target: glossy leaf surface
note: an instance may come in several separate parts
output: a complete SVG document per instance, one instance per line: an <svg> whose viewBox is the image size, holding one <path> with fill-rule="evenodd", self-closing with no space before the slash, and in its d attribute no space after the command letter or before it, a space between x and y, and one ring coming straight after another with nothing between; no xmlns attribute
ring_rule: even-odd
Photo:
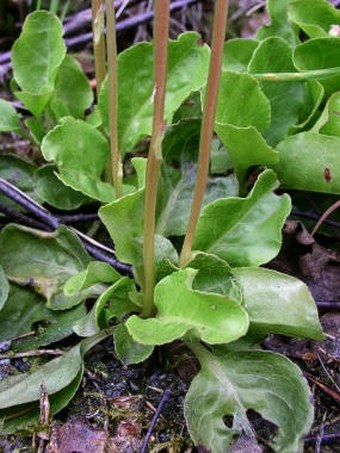
<svg viewBox="0 0 340 453"><path fill-rule="evenodd" d="M206 206L202 211L197 228L194 243L194 250L200 250L214 254L225 260L233 266L257 266L263 264L276 256L281 246L281 229L286 218L290 212L291 206L288 195L277 196L272 192L279 186L274 172L268 170L261 174L247 198L232 198L220 199Z"/></svg>
<svg viewBox="0 0 340 453"><path fill-rule="evenodd" d="M287 138L278 145L277 149L280 155L280 163L274 167L283 186L292 189L329 193L340 193L339 155L340 137L317 134L312 132L303 132Z"/></svg>
<svg viewBox="0 0 340 453"><path fill-rule="evenodd" d="M151 43L140 43L119 54L118 59L119 101L119 122L118 126L120 148L123 153L132 149L140 139L151 134L152 128L153 104L153 49ZM198 45L198 37L196 33L191 32L180 35L177 40L169 42L168 74L167 79L167 92L165 108L165 121L171 124L172 116L191 92L198 90L205 84L209 60L209 49L205 46ZM104 127L108 131L108 103L107 84L105 83L102 88L99 105Z"/></svg>
<svg viewBox="0 0 340 453"><path fill-rule="evenodd" d="M86 109L89 108L93 100L93 93L89 83L78 61L67 54L58 70L55 81L55 87L51 101L51 107L57 121L64 116L71 116L75 118L83 118Z"/></svg>
<svg viewBox="0 0 340 453"><path fill-rule="evenodd" d="M251 325L250 328L252 332L261 333L267 335L273 333L302 338L312 338L316 340L322 340L323 336L318 316L317 308L307 286L301 281L291 276L280 273L273 270L261 268L233 268L233 274L241 288L243 299L243 304L249 316Z"/></svg>
<svg viewBox="0 0 340 453"><path fill-rule="evenodd" d="M138 342L147 345L161 345L182 337L187 334L194 336L212 344L225 343L236 340L245 334L248 328L248 317L239 302L215 293L207 293L193 290L192 285L197 271L188 268L168 275L155 286L154 302L157 309L157 318L142 319L135 315L131 316L125 324L131 336Z"/></svg>
<svg viewBox="0 0 340 453"><path fill-rule="evenodd" d="M57 126L46 135L42 143L42 152L46 160L55 162L59 170L58 176L64 184L90 197L104 202L108 202L113 200L115 196L113 187L109 184L102 181L101 176L105 167L106 163L109 158L109 146L107 141L100 132L90 125L80 120L76 120L71 118L66 118L61 125Z"/></svg>
<svg viewBox="0 0 340 453"><path fill-rule="evenodd" d="M27 17L24 24L22 33L15 43L12 49L12 59L14 78L22 90L18 96L23 102L36 116L40 116L47 104L53 92L55 78L58 67L60 66L65 56L66 48L62 36L63 32L61 23L55 15L46 11L36 11Z"/></svg>

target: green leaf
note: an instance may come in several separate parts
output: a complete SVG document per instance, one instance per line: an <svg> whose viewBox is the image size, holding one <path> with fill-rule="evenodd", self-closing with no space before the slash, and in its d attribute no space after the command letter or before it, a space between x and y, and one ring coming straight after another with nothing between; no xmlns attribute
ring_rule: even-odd
<svg viewBox="0 0 340 453"><path fill-rule="evenodd" d="M250 331L253 332L267 335L273 333L302 338L311 338L317 340L323 340L322 330L318 317L318 312L314 301L306 285L301 281L291 276L280 273L272 270L260 268L233 268L233 274L241 287L243 298L243 304L249 316L250 322Z"/></svg>
<svg viewBox="0 0 340 453"><path fill-rule="evenodd" d="M129 300L129 293L134 290L134 285L130 278L122 277L102 293L88 314L79 320L74 326L74 330L77 335L85 337L91 336L100 332L101 328L107 327L107 321L114 316L119 317L136 310L136 306ZM109 307L104 310L105 306L110 302L111 308Z"/></svg>
<svg viewBox="0 0 340 453"><path fill-rule="evenodd" d="M238 127L228 124L216 124L215 129L224 145L227 149L232 159L236 176L241 186L243 186L249 169L253 166L262 165L271 165L278 162L279 158L278 152L268 145L264 138L261 135L253 126L247 127Z"/></svg>
<svg viewBox="0 0 340 453"><path fill-rule="evenodd" d="M233 300L242 301L241 289L234 276L231 268L227 262L214 255L201 252L197 252L194 256L192 260L188 263L187 267L199 270L198 271L193 282L193 289L203 292L220 294L228 297Z"/></svg>
<svg viewBox="0 0 340 453"><path fill-rule="evenodd" d="M13 154L6 154L2 153L0 156L0 177L11 183L31 197L36 198L34 191L33 175L37 168L34 164ZM10 203L7 200L6 203Z"/></svg>
<svg viewBox="0 0 340 453"><path fill-rule="evenodd" d="M197 270L186 268L167 276L155 286L154 301L157 311L157 318L142 319L135 315L131 316L126 323L126 327L135 341L147 345L161 345L179 339L187 334L212 344L227 343L242 337L248 330L248 316L239 302L219 294L202 292L193 290L192 286Z"/></svg>
<svg viewBox="0 0 340 453"><path fill-rule="evenodd" d="M15 375L0 381L0 409L8 408L14 406L24 404L33 401L39 400L40 394L40 384L44 380L48 394L52 395L68 385L75 379L82 366L82 360L80 347L80 343L63 355L44 364L31 374L27 373L19 376Z"/></svg>
<svg viewBox="0 0 340 453"><path fill-rule="evenodd" d="M109 146L107 141L100 132L90 125L80 120L73 119L69 117L63 120L62 124L57 126L46 135L43 140L41 149L46 160L55 162L59 170L58 176L61 181L68 186L92 198L105 202L112 201L115 197L113 187L109 184L102 181L101 176L109 158Z"/></svg>
<svg viewBox="0 0 340 453"><path fill-rule="evenodd" d="M316 70L340 67L340 37L311 39L297 46L294 51L293 57L294 65L301 71ZM340 74L326 79L320 79L320 83L324 86L326 96L329 97L334 92L339 91L340 81Z"/></svg>
<svg viewBox="0 0 340 453"><path fill-rule="evenodd" d="M10 281L23 286L28 286L46 299L48 307L55 310L66 309L78 304L82 299L77 296L73 297L66 297L63 293L63 287L66 281L73 275L85 269L90 260L76 235L64 226L59 227L53 234L14 225L9 225L0 232L0 263Z"/></svg>
<svg viewBox="0 0 340 453"><path fill-rule="evenodd" d="M270 25L265 25L259 28L256 34L256 39L262 40L272 36L279 36L283 38L288 41L291 45L295 45L298 41L298 34L296 30L292 25L289 20L288 15L288 5L291 0L267 0L267 8L270 18Z"/></svg>
<svg viewBox="0 0 340 453"><path fill-rule="evenodd" d="M106 263L98 261L94 261L89 263L87 269L71 277L66 283L64 287L64 294L69 296L75 295L82 291L89 289L98 284L106 284L115 282L121 278L121 276L113 267Z"/></svg>
<svg viewBox="0 0 340 453"><path fill-rule="evenodd" d="M270 82L262 81L260 85L263 91L269 100L271 105L272 120L270 128L263 134L270 145L274 146L286 136L292 126L304 121L306 99L310 97L309 90L310 84L307 82L294 81L284 82ZM284 39L277 37L271 37L262 41L257 48L249 65L249 73L256 73L296 72L292 59L292 50L289 44Z"/></svg>
<svg viewBox="0 0 340 453"><path fill-rule="evenodd" d="M153 46L149 43L141 43L127 49L118 56L119 102L119 122L118 126L120 150L124 153L130 150L144 137L151 134L152 128L153 106ZM165 106L165 119L167 123L171 123L173 114L191 93L202 88L206 81L209 59L209 50L207 46L201 46L197 43L199 38L196 33L190 32L179 36L177 40L169 42L168 70L167 81L167 90ZM108 131L108 98L107 83L103 83L99 101L99 106L104 128Z"/></svg>
<svg viewBox="0 0 340 453"><path fill-rule="evenodd" d="M3 99L0 99L0 132L13 132L22 133L22 129L21 127L20 120L15 108L7 101Z"/></svg>
<svg viewBox="0 0 340 453"><path fill-rule="evenodd" d="M236 72L247 72L248 65L251 59L253 54L259 43L259 41L252 39L238 38L227 40L224 46L222 69L223 72L229 71Z"/></svg>
<svg viewBox="0 0 340 453"><path fill-rule="evenodd" d="M197 171L197 165L182 162L181 169L179 170L163 166L157 202L157 219L156 230L158 234L166 236L180 236L185 234L190 214ZM237 195L238 191L238 187L233 176L221 177L209 178L203 202L203 206L218 198Z"/></svg>
<svg viewBox="0 0 340 453"><path fill-rule="evenodd" d="M327 0L315 0L311 1L299 0L291 0L288 9L289 19L294 22L311 38L323 38L329 36L329 32L332 26L340 23L340 12L333 7Z"/></svg>
<svg viewBox="0 0 340 453"><path fill-rule="evenodd" d="M9 284L5 274L1 266L0 267L0 311L1 311L8 297L9 291ZM0 315L1 317L1 313Z"/></svg>
<svg viewBox="0 0 340 453"><path fill-rule="evenodd" d="M115 245L115 249L117 258L122 261L133 265L136 279L138 283L142 284L144 279L143 268L143 242L144 220L144 188L127 195L103 207L99 211L99 216L106 227ZM158 234L155 235L155 246L156 254L155 258L156 270L162 263L165 259L177 264L178 256L176 250L169 240Z"/></svg>
<svg viewBox="0 0 340 453"><path fill-rule="evenodd" d="M36 428L39 426L40 416L40 411L38 402L33 402L11 408L7 408L0 412L0 416L3 421L1 428L1 434L12 434L18 431L31 433ZM67 406L70 401L74 396L80 385L83 375L83 370L81 369L76 378L67 386L55 394L49 396L50 412L52 415L57 413Z"/></svg>
<svg viewBox="0 0 340 453"><path fill-rule="evenodd" d="M273 446L274 450L278 452L295 452L300 451L299 444L303 435L309 432L313 419L313 407L311 403L311 393L298 367L284 357L270 352L260 351L239 352L223 354L217 352L213 355L206 351L200 352L193 348L201 363L202 369L192 382L185 401L185 415L189 431L196 445L201 445L210 451L218 453L228 451L234 435L242 431L250 437L255 436L246 412L249 408L256 411L266 419L278 426L279 430L277 438ZM226 415L233 415L233 425L230 429L223 420Z"/></svg>
<svg viewBox="0 0 340 453"><path fill-rule="evenodd" d="M78 208L84 204L88 199L81 193L76 191L69 187L65 186L55 174L55 166L49 164L41 167L34 173L35 191L38 196L41 200L58 209L63 210L73 210Z"/></svg>
<svg viewBox="0 0 340 453"><path fill-rule="evenodd" d="M169 163L187 161L196 161L198 153L201 123L201 118L191 118L182 120L168 127L166 131L164 139L162 143L162 156L165 162Z"/></svg>
<svg viewBox="0 0 340 453"><path fill-rule="evenodd" d="M290 199L288 195L277 196L272 192L279 186L274 172L267 170L260 175L253 189L246 198L230 198L217 200L206 206L202 211L197 227L193 248L217 255L233 266L257 266L265 263L274 258L281 248L281 229L291 209Z"/></svg>
<svg viewBox="0 0 340 453"><path fill-rule="evenodd" d="M82 304L69 310L57 311L49 310L45 305L43 298L33 292L15 285L11 285L8 299L0 314L0 341L5 341L32 331L36 329L35 335L21 339L12 344L12 348L18 351L24 351L34 349L60 340L69 336L73 333L73 324L85 314L85 308ZM36 328L37 324L40 327Z"/></svg>
<svg viewBox="0 0 340 453"><path fill-rule="evenodd" d="M322 134L340 137L340 92L335 93L329 98L321 116L314 126L311 131L314 132L318 132Z"/></svg>
<svg viewBox="0 0 340 453"><path fill-rule="evenodd" d="M268 128L270 124L271 113L269 100L262 91L258 82L253 76L243 73L223 72L221 78L216 116L215 121L218 123L226 124L226 123L241 127L253 126L260 130L264 130Z"/></svg>
<svg viewBox="0 0 340 453"><path fill-rule="evenodd" d="M18 92L18 96L24 103L36 116L40 116L52 96L56 73L64 58L66 51L66 47L63 41L62 36L63 31L61 22L56 16L46 11L37 11L27 16L20 36L15 43L12 49L12 60L14 77L23 92Z"/></svg>
<svg viewBox="0 0 340 453"><path fill-rule="evenodd" d="M144 345L134 341L124 324L120 324L115 328L114 333L114 340L115 352L119 360L125 365L131 365L140 363L144 361L151 356L151 355L155 347L148 345Z"/></svg>
<svg viewBox="0 0 340 453"><path fill-rule="evenodd" d="M278 145L277 149L280 155L280 162L274 168L283 187L299 190L339 194L340 192L340 181L339 154L340 138L333 136L323 135L311 132L303 132L287 138Z"/></svg>
<svg viewBox="0 0 340 453"><path fill-rule="evenodd" d="M111 334L111 330L101 332L97 335L83 341L61 356L48 362L30 373L25 373L8 377L0 382L0 419L5 418L4 428L2 426L2 432L10 433L19 428L23 429L37 424L39 417L39 407L37 403L40 397L40 386L42 381L45 384L49 398L51 414L56 413L66 406L77 390L81 382L84 369L83 359L86 352L98 343Z"/></svg>
<svg viewBox="0 0 340 453"><path fill-rule="evenodd" d="M76 118L84 118L85 109L89 108L93 100L93 92L89 84L89 82L82 70L81 66L78 61L67 54L58 70L55 81L55 88L51 102L51 107L57 121L64 116L72 116Z"/></svg>

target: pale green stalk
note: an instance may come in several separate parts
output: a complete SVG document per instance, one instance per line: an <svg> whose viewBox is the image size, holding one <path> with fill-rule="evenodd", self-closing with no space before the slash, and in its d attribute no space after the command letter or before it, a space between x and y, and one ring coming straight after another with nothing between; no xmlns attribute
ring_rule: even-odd
<svg viewBox="0 0 340 453"><path fill-rule="evenodd" d="M262 81L273 82L281 82L315 80L321 80L329 78L340 74L340 67L332 67L334 68L329 68L317 70L312 70L300 72L274 73L256 73L251 75L258 79Z"/></svg>
<svg viewBox="0 0 340 453"><path fill-rule="evenodd" d="M156 207L158 184L162 159L161 147L166 125L165 126L164 112L166 88L167 68L168 42L169 18L169 8L170 0L155 0L154 43L154 106L153 127L147 165L145 196L144 225L144 270L145 274L143 316L147 317L151 315L154 309L154 304L153 299L154 295L155 275L154 263L155 259L155 225Z"/></svg>
<svg viewBox="0 0 340 453"><path fill-rule="evenodd" d="M116 39L115 10L113 0L106 0L106 13L107 29L106 33L107 39L107 51L108 73L109 110L110 140L111 157L110 168L111 166L112 179L115 190L116 198L120 198L123 194L122 187L122 178L123 178L121 161L118 143L118 88L117 65L117 50Z"/></svg>
<svg viewBox="0 0 340 453"><path fill-rule="evenodd" d="M104 24L104 17L103 0L92 0L92 20L93 42L93 46L95 66L96 87L97 97L99 96L101 86L106 74L106 60L105 56L106 52L105 47Z"/></svg>
<svg viewBox="0 0 340 453"><path fill-rule="evenodd" d="M180 257L180 266L184 266L190 260L195 232L198 221L203 200L208 179L210 159L210 153L217 103L222 64L223 52L226 31L228 7L228 0L217 0L215 8L211 54L209 73L203 111L203 115L201 128L197 175L192 206L186 235L184 241Z"/></svg>

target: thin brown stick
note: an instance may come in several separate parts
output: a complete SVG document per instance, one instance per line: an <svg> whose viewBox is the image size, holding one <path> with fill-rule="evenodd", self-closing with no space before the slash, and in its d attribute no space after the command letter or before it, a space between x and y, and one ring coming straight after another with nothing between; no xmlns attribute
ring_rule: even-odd
<svg viewBox="0 0 340 453"><path fill-rule="evenodd" d="M333 213L336 209L340 208L340 200L339 200L336 202L325 211L320 218L316 224L312 232L311 231L311 236L313 236L327 217Z"/></svg>
<svg viewBox="0 0 340 453"><path fill-rule="evenodd" d="M213 33L211 55L209 73L204 104L202 124L201 128L198 167L194 196L189 221L187 232L185 237L180 258L180 265L183 266L190 260L193 242L208 179L210 159L210 153L217 103L222 64L223 52L227 21L228 7L228 0L217 0L215 8L215 12Z"/></svg>
<svg viewBox="0 0 340 453"><path fill-rule="evenodd" d="M158 184L162 159L161 146L165 130L165 124L164 115L167 73L168 40L169 26L169 12L170 0L155 0L154 44L154 105L153 128L147 164L145 197L144 222L144 270L145 274L144 297L144 303L142 313L144 317L150 316L154 308L153 298L155 279L154 261L155 255L155 218Z"/></svg>
<svg viewBox="0 0 340 453"><path fill-rule="evenodd" d="M117 65L117 55L116 32L115 10L113 0L106 0L106 10L107 30L106 34L107 44L108 77L109 107L110 139L111 158L110 167L111 167L112 179L115 190L116 199L121 197L123 193L122 186L122 178L123 178L121 161L118 142L118 88Z"/></svg>
<svg viewBox="0 0 340 453"><path fill-rule="evenodd" d="M106 53L105 46L104 23L104 13L103 4L102 0L92 0L92 18L93 40L93 47L95 66L96 86L97 98L99 95L101 86L106 74L106 61L105 57Z"/></svg>

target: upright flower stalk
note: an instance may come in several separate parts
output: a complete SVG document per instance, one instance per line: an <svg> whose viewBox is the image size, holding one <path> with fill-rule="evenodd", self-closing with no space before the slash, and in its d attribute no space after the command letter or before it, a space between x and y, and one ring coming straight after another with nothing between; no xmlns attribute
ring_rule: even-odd
<svg viewBox="0 0 340 453"><path fill-rule="evenodd" d="M167 71L168 41L169 23L169 12L170 0L155 0L154 5L155 10L154 31L154 90L153 94L154 102L154 111L152 136L149 150L146 175L145 201L144 218L144 270L145 274L143 316L147 317L151 315L154 309L154 304L153 299L154 295L155 277L154 263L155 259L155 226L156 206L158 185L162 160L162 153L161 148L165 130L164 110L165 102Z"/></svg>
<svg viewBox="0 0 340 453"><path fill-rule="evenodd" d="M210 159L210 154L219 88L221 74L224 43L226 32L228 9L228 0L216 0L210 63L209 73L203 109L203 115L200 136L200 140L197 175L192 206L187 232L184 241L180 257L180 266L184 266L190 259L195 232L197 225L203 200L208 179Z"/></svg>
<svg viewBox="0 0 340 453"><path fill-rule="evenodd" d="M101 86L106 74L106 59L104 28L104 17L103 0L92 0L92 20L93 42L93 46L95 66L96 86L97 98L99 95Z"/></svg>
<svg viewBox="0 0 340 453"><path fill-rule="evenodd" d="M111 161L110 163L112 175L112 179L115 190L116 198L120 198L122 195L122 181L123 175L120 154L118 144L118 93L117 60L116 28L115 11L113 0L106 0L106 15L107 29L106 33L107 41L108 80L109 104L110 145L111 153Z"/></svg>

